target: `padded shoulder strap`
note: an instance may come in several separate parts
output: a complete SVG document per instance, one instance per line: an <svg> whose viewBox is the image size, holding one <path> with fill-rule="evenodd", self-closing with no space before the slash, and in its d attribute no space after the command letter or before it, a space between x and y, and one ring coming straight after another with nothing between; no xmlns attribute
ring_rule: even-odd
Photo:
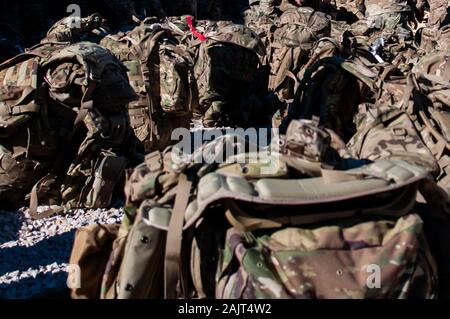
<svg viewBox="0 0 450 319"><path fill-rule="evenodd" d="M215 173L211 173L202 178L198 185L198 194L196 200L190 203L186 212L186 228L192 225L201 215L208 206L219 201L230 200L258 204L290 206L300 206L326 204L398 190L411 185L415 185L421 180L428 178L428 173L423 169L399 160L381 160L372 164L355 169L340 172L335 176L320 177L303 179L286 179L262 178L254 182L250 182L243 177L235 176L226 176ZM414 186L415 192L418 187Z"/></svg>

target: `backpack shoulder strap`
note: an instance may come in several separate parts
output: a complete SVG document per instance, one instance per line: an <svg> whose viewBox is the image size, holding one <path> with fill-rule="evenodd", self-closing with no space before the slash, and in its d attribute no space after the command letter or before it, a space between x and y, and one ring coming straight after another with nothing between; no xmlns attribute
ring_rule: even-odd
<svg viewBox="0 0 450 319"><path fill-rule="evenodd" d="M182 240L183 226L186 208L188 204L192 182L188 178L185 174L181 174L179 178L175 202L168 230L166 243L165 256L165 270L164 274L165 280L164 279L165 297L167 299L176 299L178 291L186 287L185 284L181 289L177 289L177 285L179 281L181 252Z"/></svg>
<svg viewBox="0 0 450 319"><path fill-rule="evenodd" d="M359 168L331 173L322 171L323 177L300 179L288 179L262 178L254 182L250 182L243 177L222 175L217 173L210 173L199 180L197 198L190 203L186 211L186 222L185 229L194 224L211 204L222 201L230 200L249 203L267 205L307 206L351 200L355 198L370 196L402 189L416 190L419 181L429 178L429 174L423 168L398 160L390 160L384 159ZM399 206L394 214L402 214L404 210L410 209L409 204L405 202ZM370 213L374 209L369 207L366 212Z"/></svg>

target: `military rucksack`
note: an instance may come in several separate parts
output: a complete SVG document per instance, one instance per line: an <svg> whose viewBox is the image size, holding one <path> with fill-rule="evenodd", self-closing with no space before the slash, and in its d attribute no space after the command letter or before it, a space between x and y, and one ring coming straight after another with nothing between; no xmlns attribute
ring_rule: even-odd
<svg viewBox="0 0 450 319"><path fill-rule="evenodd" d="M296 94L295 98L289 109L287 117L281 127L282 131L286 129L286 125L289 124L290 119L309 119L316 117L320 119L321 125L333 130L345 141L351 138L355 132L355 128L353 122L353 115L356 111L363 97L375 87L377 73L362 64L347 60L341 57L333 56L335 57L326 57L318 60L304 71L304 75Z"/></svg>
<svg viewBox="0 0 450 319"><path fill-rule="evenodd" d="M435 51L418 59L410 60L415 65L403 74L394 68L387 72L377 94L377 99L374 105L368 104L361 104L359 113L355 117L356 128L357 132L348 145L356 157L376 159L385 158L399 158L421 166L428 170L434 177L441 189L433 193L438 194L442 192L449 193L449 146L448 131L450 118L447 109L449 101L448 53L444 51ZM447 267L448 256L440 259L439 264L441 278L448 278ZM441 217L441 222L431 222L430 227L448 227L446 219ZM439 206L447 201L440 199L432 199ZM444 288L442 294L448 295L448 288ZM436 231L437 236L443 236L440 231Z"/></svg>
<svg viewBox="0 0 450 319"><path fill-rule="evenodd" d="M410 60L414 62L414 68L405 70L406 75L399 75L397 68L391 68L392 73L388 72L378 90L376 103L375 107L370 107L378 113L374 119L372 110L366 114L367 107L363 109L356 122L361 123L372 123L369 125L378 125L376 117L380 116L384 118L387 114L402 113L405 120L397 122L397 135L401 138L401 131L409 131L407 135L420 137L419 139L415 138L412 147L418 149L408 154L420 153L427 164L423 163L426 168L435 175L439 184L444 188L448 189L448 179L447 175L449 140L448 125L449 114L445 107L450 105L449 93L448 60L448 54L444 51L434 51L418 59ZM439 165L433 164L424 153L424 147L432 154ZM385 155L397 147L382 142L386 147ZM364 130L360 129L358 135L365 135ZM368 140L376 143L376 138ZM397 140L391 135L390 139ZM362 156L369 156L369 152ZM379 109L382 105L385 109ZM355 140L361 137L357 136Z"/></svg>
<svg viewBox="0 0 450 319"><path fill-rule="evenodd" d="M412 211L419 187L424 180L430 181L422 168L398 160L385 160L366 165L362 162L347 161L352 169L335 170L321 164L330 163L326 158L330 145L330 137L325 130L307 121L294 121L287 136L274 141L273 151L268 153L260 151L256 157L243 153L221 164L204 165L189 161L208 150L224 147L228 141L241 142L232 136L225 136L204 146L193 155L180 156L170 152L148 154L145 161L129 175L126 188L127 199L126 216L121 227L128 230L121 254L113 249L110 259L121 264L117 271L108 272L110 297L131 298L177 297L250 298L431 298L436 296L436 277L435 262L430 253L422 228L422 219ZM382 273L379 290L367 278L376 267ZM254 162L240 162L244 158L254 158Z"/></svg>
<svg viewBox="0 0 450 319"><path fill-rule="evenodd" d="M170 30L164 29L158 24L147 24L145 20L141 25L128 32L107 36L100 43L116 54L121 61L127 66L130 83L140 99L129 104L129 115L131 125L136 135L143 145L143 151L150 152L157 149L162 150L171 143L171 132L178 127L189 128L192 111L197 108L198 96L193 75L193 60L190 55L177 41L172 35Z"/></svg>
<svg viewBox="0 0 450 319"><path fill-rule="evenodd" d="M448 0L431 0L427 1L429 5L429 13L428 17L427 26L435 30L436 30L445 25L445 23L448 23Z"/></svg>
<svg viewBox="0 0 450 319"><path fill-rule="evenodd" d="M73 247L73 251L69 263L71 265L79 265L84 271L80 273L75 270L73 274L69 272L69 280L79 281L83 283L82 287L74 289L72 293L72 298L85 299L90 299L97 298L100 293L100 289L102 281L102 275L105 270L112 246L113 241L116 239L119 227L117 224L107 225L100 225L94 224L77 230ZM82 277L76 278L77 274Z"/></svg>
<svg viewBox="0 0 450 319"><path fill-rule="evenodd" d="M378 173L368 173L372 170L388 174L395 171L406 177L406 172L402 162L386 162L380 161L360 168L366 178L354 180L345 176L353 171L322 171L322 177L300 179L260 177L254 180L254 176L240 179L236 170L211 173L199 181L197 200L189 205L186 215L193 216L192 209L203 210L201 222L197 226L192 246L190 269L195 288L200 297L231 298L375 298L435 298L436 270L424 237L419 215L406 213L417 198L413 191L407 195L415 187L411 184L401 191L402 204L386 197L382 187L372 185L367 187L379 195L366 196L363 185L370 182L372 174L383 179ZM398 256L409 258L405 253L396 256L395 247L405 238L400 229L418 230L405 244L411 248L416 245L415 255L412 260L400 262L402 270L386 259L399 261ZM368 267L381 267L383 273L393 277L385 283L398 282L381 290L369 289L367 280ZM219 216L223 213L232 226L225 231ZM365 251L369 252L373 260L364 259ZM353 216L351 207L358 208L359 213ZM346 233L362 237L349 239ZM378 244L373 241L373 235L379 239ZM409 290L409 283L418 288ZM388 178L392 181L398 179L392 175ZM375 210L367 209L371 202ZM390 190L389 194L394 196L395 191ZM350 195L343 197L341 191ZM406 215L401 214L402 206ZM341 260L349 260L348 265ZM350 244L357 241L359 245ZM396 277L402 272L404 276Z"/></svg>
<svg viewBox="0 0 450 319"><path fill-rule="evenodd" d="M254 1L250 0L249 2L250 8L244 12L244 21L245 25L254 31L260 38L266 47L269 47L271 42L273 41L273 33L276 29L275 24L275 19L282 13L277 9L278 0L272 0Z"/></svg>
<svg viewBox="0 0 450 319"><path fill-rule="evenodd" d="M248 28L242 25L235 24L229 21L196 21L196 25L187 17L187 23L190 29L191 38L190 47L196 52L195 73L199 95L199 108L194 111L194 117L201 120L205 127L235 126L242 127L248 127L254 125L260 125L259 121L269 120L264 117L267 113L259 98L264 95L265 91L260 85L259 75L260 57L264 56L265 52L264 46L258 36Z"/></svg>
<svg viewBox="0 0 450 319"><path fill-rule="evenodd" d="M365 21L370 29L374 32L380 32L380 36L388 36L394 34L403 39L410 39L412 36L411 28L408 23L412 9L408 0L396 0L392 1L386 0L381 1L371 0L364 0L364 5Z"/></svg>
<svg viewBox="0 0 450 319"><path fill-rule="evenodd" d="M132 156L132 132L129 127L126 114L126 104L136 97L129 84L123 65L107 50L93 43L82 42L74 45L63 43L44 43L1 64L0 71L2 98L2 107L0 118L1 167L0 172L0 196L3 204L13 206L22 205L26 195L30 193L30 206L32 215L36 215L38 202L60 205L64 204L65 208L80 207L104 207L110 204L113 189L120 178L127 162L126 155ZM127 152L123 152L124 143L131 147Z"/></svg>
<svg viewBox="0 0 450 319"><path fill-rule="evenodd" d="M269 63L271 67L271 74L269 80L269 89L277 93L281 100L287 100L292 99L299 84L299 80L298 73L303 65L308 61L309 54L315 42L321 38L330 36L331 26L330 21L325 14L315 11L312 8L304 7L295 8L295 7L284 12L276 23L277 28L274 32L274 40L271 44L269 49L268 56Z"/></svg>
<svg viewBox="0 0 450 319"><path fill-rule="evenodd" d="M267 93L267 86L264 75L260 68L260 61L264 61L265 49L261 39L251 30L245 26L228 21L194 20L192 16L168 17L163 23L175 33L179 41L185 45L195 58L195 76L199 92L199 106L194 112L194 118L207 127L234 126L244 127L261 125L261 121L267 124L268 120L266 109L262 101Z"/></svg>
<svg viewBox="0 0 450 319"><path fill-rule="evenodd" d="M422 141L420 134L410 117L407 113L394 107L385 107L361 104L359 112L355 117L355 122L357 126L357 132L352 138L348 145L355 158L363 158L373 160L384 158L402 159L423 167L435 175L439 173L439 169L437 161L431 152Z"/></svg>
<svg viewBox="0 0 450 319"><path fill-rule="evenodd" d="M402 101L402 108L416 117L416 124L419 128L423 141L438 161L441 169L440 175L437 178L438 184L448 191L450 183L448 172L450 143L449 127L450 113L447 108L450 104L450 77L448 76L449 66L449 53L442 51L436 51L422 57L418 61L414 66L408 78Z"/></svg>
<svg viewBox="0 0 450 319"><path fill-rule="evenodd" d="M107 34L106 21L99 14L93 14L84 18L66 17L56 22L49 30L46 37L40 41L42 42L67 42L74 43L84 41L94 42L97 43Z"/></svg>
<svg viewBox="0 0 450 319"><path fill-rule="evenodd" d="M417 32L416 36L420 45L420 49L424 51L425 53L429 53L435 50L439 50L443 51L448 52L450 51L450 26L446 26L438 30L431 28L422 28Z"/></svg>

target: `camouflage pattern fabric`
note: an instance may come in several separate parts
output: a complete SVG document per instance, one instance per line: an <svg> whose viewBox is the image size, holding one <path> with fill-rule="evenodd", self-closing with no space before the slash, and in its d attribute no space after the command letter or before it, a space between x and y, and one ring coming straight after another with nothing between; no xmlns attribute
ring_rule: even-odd
<svg viewBox="0 0 450 319"><path fill-rule="evenodd" d="M195 67L196 79L198 84L200 108L194 115L202 120L203 126L208 127L235 126L247 127L252 119L251 114L251 105L244 106L244 100L252 90L252 86L256 81L257 69L259 61L257 55L247 49L231 44L222 44L213 42L209 45L204 45L200 50L200 54ZM252 111L256 113L257 109Z"/></svg>
<svg viewBox="0 0 450 319"><path fill-rule="evenodd" d="M127 195L126 214L104 273L103 298L143 298L161 295L162 279L153 275L161 271L161 255L164 250L165 234L169 223L180 174L193 169L198 172L199 181L194 183L198 192L192 190L192 199L186 210L180 270L192 276L194 287L184 286L185 295L222 298L379 298L383 297L396 298L435 297L435 275L434 262L422 233L422 221L417 215L409 213L416 198L417 183L426 176L423 169L379 162L380 167L385 167L386 177L376 177L369 189L377 185L380 197L369 197L354 195L362 190L343 172L336 171L340 176L339 180L326 182L323 186L302 186L303 192L270 192L284 187L267 187L268 194L263 195L264 183L314 182L308 178L294 179L281 164L275 175L262 175L255 164L244 165L246 170L232 169L236 164L232 161L219 167L212 173L207 172L213 168L206 165L201 169L195 162L195 157L176 162L170 151L147 154L145 162L137 167L128 178L125 190ZM318 157L311 153L330 144L330 134L310 121L299 121L288 130L289 134L283 141L314 141L317 149L303 149L287 142L287 148L297 152L290 153L290 157L305 159L305 165L316 165ZM333 197L343 191L353 195L346 199L363 203L357 211L370 211L376 216L385 216L375 222L355 216L339 222L329 216L339 216ZM329 211L325 208L322 213L309 216L303 208L297 217L270 213L271 209L281 208L283 212L295 212L295 203L299 195L306 196L307 189L313 194L314 201L324 207L319 197L330 199ZM364 266L376 262L382 269L381 283L387 286L382 290L365 289L367 277L358 276L358 271L367 275ZM406 187L399 203L387 185L395 180ZM227 146L225 139L204 145L198 153ZM298 225L310 224L309 217L323 224L311 229L302 229ZM322 281L322 277L337 278L332 290ZM361 174L367 178L371 173L380 172L379 168L365 170L361 165ZM293 259L309 266L305 270L309 276L300 271ZM273 204L278 195L283 197L283 208ZM257 228L243 233L241 227ZM377 206L382 198L384 211ZM260 194L256 195L252 187L258 188ZM224 217L234 226L231 230ZM244 203L252 200L251 208ZM351 260L348 264L336 261ZM336 265L336 269L322 265ZM216 249L225 246L223 251Z"/></svg>
<svg viewBox="0 0 450 319"><path fill-rule="evenodd" d="M106 37L100 43L116 54L127 66L130 83L139 97L138 100L129 104L129 113L131 124L137 137L142 142L142 152L147 153L157 149L162 150L171 143L171 131L178 127L189 127L192 111L197 107L198 95L194 82L193 60L189 53L182 47L167 29L162 29L159 24L144 24L128 32Z"/></svg>
<svg viewBox="0 0 450 319"><path fill-rule="evenodd" d="M426 53L430 53L435 50L450 52L450 26L446 26L438 30L431 28L424 28L419 31L420 37L420 49Z"/></svg>
<svg viewBox="0 0 450 319"><path fill-rule="evenodd" d="M194 111L194 117L201 120L205 127L237 126L244 127L267 124L269 117L267 109L261 109L264 105L262 100L267 90L260 86L259 74L260 57L264 56L265 52L264 46L258 36L245 26L236 24L229 21L196 21L195 32L202 35L205 39L197 39L192 43L195 47L196 57L194 72L199 94L199 108Z"/></svg>
<svg viewBox="0 0 450 319"><path fill-rule="evenodd" d="M67 4L29 3L26 11L17 3L2 5L3 20L18 29L0 28L0 58L10 59L0 64L0 203L8 209L29 201L33 211L39 203L54 205L59 209L107 207L116 199L117 186L126 176L124 218L120 229L89 228L81 233L73 254L74 262L81 264L92 285L73 291L73 297L130 298L164 298L165 255L173 245L174 233L169 227L180 197L189 202L177 218L184 219L183 232L175 234L181 246L176 297L225 298L429 298L450 296L449 264L450 124L449 3L445 0L357 0L353 1L283 0L173 0L104 0L91 3L80 1L82 11L81 28L72 28L69 18L59 19ZM172 154L170 135L176 127L190 128L192 117L207 128L226 126L249 127L270 126L270 117L282 134L267 148L227 158L226 163L201 165L197 160L204 157L218 159L224 157L224 148L255 146L234 135L216 139L190 154ZM381 266L381 289L368 289L368 264ZM191 187L180 195L184 179L189 180ZM21 54L24 46L41 43ZM125 175L126 167L137 165L134 170ZM246 163L257 154L257 162ZM44 31L57 20L46 36ZM297 203L307 199L308 205Z"/></svg>
<svg viewBox="0 0 450 319"><path fill-rule="evenodd" d="M368 88L372 87L376 74L358 63L352 63L341 58L337 57L326 57L319 60L304 71L305 73L299 89L296 94L295 99L291 105L289 117L284 121L289 124L289 118L299 118L310 119L314 116L318 117L320 124L336 132L344 141L348 141L355 133L353 119L353 115L361 99L365 92L369 92ZM284 131L285 127L283 124L282 128Z"/></svg>
<svg viewBox="0 0 450 319"><path fill-rule="evenodd" d="M84 41L88 41L98 43L108 32L104 29L106 26L106 20L97 14L94 14L85 18L80 18L79 22L70 17L63 18L52 26L48 32L46 37L40 42L69 42L74 43Z"/></svg>
<svg viewBox="0 0 450 319"><path fill-rule="evenodd" d="M325 152L331 143L331 138L328 132L319 127L318 122L312 121L305 120L301 121L292 121L286 133L286 139L283 145L281 152L287 152L291 155L298 157L307 159L311 161L322 162L324 159Z"/></svg>
<svg viewBox="0 0 450 319"><path fill-rule="evenodd" d="M359 158L365 158L373 160L381 158L400 158L425 167L432 173L436 174L439 170L438 165L433 155L423 142L413 123L408 116L408 115L398 110L384 111L387 113L381 114L377 114L377 112L381 113L382 111L378 109L362 108L359 120L358 132L349 143L349 148L355 151L354 155Z"/></svg>
<svg viewBox="0 0 450 319"><path fill-rule="evenodd" d="M428 1L430 9L429 12L431 13L429 14L427 26L434 29L439 29L442 25L447 18L448 20L447 14L448 16L448 9L449 5L448 0L430 0Z"/></svg>
<svg viewBox="0 0 450 319"><path fill-rule="evenodd" d="M113 190L127 162L125 154L132 154L132 148L124 152L122 147L127 143L132 146L132 138L125 111L125 105L136 97L130 86L122 64L105 49L95 44L83 42L74 45L45 43L24 54L7 61L0 66L2 83L2 109L0 119L2 130L0 142L3 156L4 166L0 169L1 197L4 204L21 205L29 191L35 205L37 198L44 202L55 204L64 203L65 207L104 207L110 204ZM33 183L36 183L32 192Z"/></svg>
<svg viewBox="0 0 450 319"><path fill-rule="evenodd" d="M274 5L270 3L260 3L258 0L256 3L252 3L249 8L244 13L244 21L245 25L254 31L260 38L266 47L269 47L273 40L273 32L276 30L275 21L278 15L278 11Z"/></svg>
<svg viewBox="0 0 450 319"><path fill-rule="evenodd" d="M365 13L365 17L369 27L378 29L388 33L394 32L404 38L410 38L412 35L407 23L408 13L412 11L412 9L407 0L364 0Z"/></svg>
<svg viewBox="0 0 450 319"><path fill-rule="evenodd" d="M283 101L292 99L299 83L298 74L301 68L307 61L308 56L314 42L320 38L329 36L331 28L330 22L326 15L322 13L306 7L295 7L285 11L281 16L277 22L277 28L274 32L273 36L274 40L271 44L268 54L271 71L269 79L269 89L277 93L278 97Z"/></svg>
<svg viewBox="0 0 450 319"><path fill-rule="evenodd" d="M365 298L431 298L435 296L435 287L431 284L435 275L433 270L429 265L429 256L422 253L420 247L424 244L423 239L422 221L419 216L414 214L401 218L396 222L383 221L362 223L351 227L333 226L313 229L289 228L277 231L269 235L258 235L251 233L242 233L232 229L227 232L226 246L222 254L222 262L218 268L216 294L217 298L245 299L268 298L300 298L356 299ZM377 289L368 289L368 265L378 265L382 275ZM429 284L422 285L423 281Z"/></svg>

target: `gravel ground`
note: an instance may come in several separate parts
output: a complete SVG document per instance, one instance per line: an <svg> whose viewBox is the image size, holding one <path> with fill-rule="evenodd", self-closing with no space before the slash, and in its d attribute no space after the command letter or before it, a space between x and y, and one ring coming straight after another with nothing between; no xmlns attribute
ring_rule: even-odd
<svg viewBox="0 0 450 319"><path fill-rule="evenodd" d="M76 229L91 224L109 224L120 223L122 216L122 209L101 210L75 210L64 215L59 215L41 220L31 220L24 209L15 212L0 212L0 298L30 298L44 295L53 291L62 291L66 288L67 267Z"/></svg>

